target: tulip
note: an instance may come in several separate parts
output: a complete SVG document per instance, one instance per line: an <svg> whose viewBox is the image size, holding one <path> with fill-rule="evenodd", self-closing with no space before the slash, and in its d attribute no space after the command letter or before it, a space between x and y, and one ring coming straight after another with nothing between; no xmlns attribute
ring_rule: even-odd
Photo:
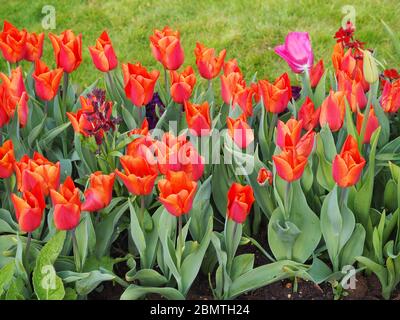
<svg viewBox="0 0 400 320"><path fill-rule="evenodd" d="M137 195L147 195L152 193L153 188L155 181L157 177L157 171L155 167L151 165L142 157L126 156L121 156L120 161L122 166L124 170L124 173L117 169L115 172L117 175L125 185L130 193Z"/></svg>
<svg viewBox="0 0 400 320"><path fill-rule="evenodd" d="M180 74L176 71L170 71L171 84L170 93L173 100L177 103L182 104L184 101L189 99L191 95L196 82L196 78L193 70L191 66L189 66Z"/></svg>
<svg viewBox="0 0 400 320"><path fill-rule="evenodd" d="M234 103L233 103L236 93L246 87L246 83L244 79L242 74L238 72L232 72L228 74L224 74L220 76L221 82L221 92L222 98L225 103L229 105L232 104L233 107Z"/></svg>
<svg viewBox="0 0 400 320"><path fill-rule="evenodd" d="M272 185L273 181L273 176L272 172L264 167L262 167L259 171L257 177L257 181L260 186L263 186L268 182L269 185Z"/></svg>
<svg viewBox="0 0 400 320"><path fill-rule="evenodd" d="M271 156L275 165L277 173L281 178L288 182L291 182L299 179L302 175L307 164L307 157L297 154L296 149L290 148L291 149L284 150L278 155Z"/></svg>
<svg viewBox="0 0 400 320"><path fill-rule="evenodd" d="M242 73L238 65L238 63L236 59L232 59L225 62L223 68L223 73L224 75L228 75L232 73L237 73L242 74Z"/></svg>
<svg viewBox="0 0 400 320"><path fill-rule="evenodd" d="M310 79L311 87L313 88L317 87L318 84L325 71L324 66L323 60L320 60L317 64L312 67L310 71Z"/></svg>
<svg viewBox="0 0 400 320"><path fill-rule="evenodd" d="M103 72L108 72L116 68L118 64L118 61L111 41L106 31L103 31L99 38L96 41L96 46L89 46L89 50L94 64L97 69Z"/></svg>
<svg viewBox="0 0 400 320"><path fill-rule="evenodd" d="M300 156L308 157L312 151L314 146L315 136L315 132L311 130L307 132L307 133L303 135L295 146L296 153L299 157Z"/></svg>
<svg viewBox="0 0 400 320"><path fill-rule="evenodd" d="M22 72L22 68L20 66L10 71L12 72L10 77L9 77L3 73L0 73L0 78L5 86L9 91L11 95L20 98L22 95L26 90L25 86Z"/></svg>
<svg viewBox="0 0 400 320"><path fill-rule="evenodd" d="M319 121L322 128L326 123L334 133L342 127L344 119L345 113L345 94L343 91L333 92L331 89L329 96L322 102L321 109Z"/></svg>
<svg viewBox="0 0 400 320"><path fill-rule="evenodd" d="M163 64L164 68L168 70L177 70L183 64L184 60L184 52L180 42L180 35L178 31L174 31L167 26L162 30L154 30L153 36L150 36L152 54L156 60Z"/></svg>
<svg viewBox="0 0 400 320"><path fill-rule="evenodd" d="M374 58L369 50L364 50L363 53L363 67L364 79L370 84L374 83L374 82L378 81L379 77L379 74L375 58Z"/></svg>
<svg viewBox="0 0 400 320"><path fill-rule="evenodd" d="M352 111L355 112L359 109L357 108L364 109L367 104L367 98L364 92L363 86L362 86L361 82L358 82L355 80L350 79L346 73L340 70L337 75L338 83L338 87L339 91L343 91L346 93L346 97Z"/></svg>
<svg viewBox="0 0 400 320"><path fill-rule="evenodd" d="M198 68L200 75L204 78L210 80L218 76L220 72L223 65L226 54L226 50L224 48L219 54L216 58L215 48L206 48L202 43L196 42L196 47L194 51L196 59L196 64Z"/></svg>
<svg viewBox="0 0 400 320"><path fill-rule="evenodd" d="M35 32L31 33L27 33L25 45L25 54L24 59L30 61L30 62L34 62L42 57L44 38L44 33L40 33L38 36Z"/></svg>
<svg viewBox="0 0 400 320"><path fill-rule="evenodd" d="M249 146L254 140L254 133L250 126L247 124L245 115L243 114L235 120L229 117L227 119L227 123L228 133L237 146L241 148L245 148Z"/></svg>
<svg viewBox="0 0 400 320"><path fill-rule="evenodd" d="M298 117L302 122L303 129L307 130L311 130L315 128L318 124L320 115L321 108L317 108L316 110L313 101L308 97L307 96L304 102L300 108L298 113Z"/></svg>
<svg viewBox="0 0 400 320"><path fill-rule="evenodd" d="M281 149L285 149L287 147L294 147L299 141L301 136L302 126L302 120L298 121L294 118L290 118L286 124L280 120L278 120L277 128L276 143Z"/></svg>
<svg viewBox="0 0 400 320"><path fill-rule="evenodd" d="M154 158L154 142L153 138L149 134L149 127L147 119L145 118L140 128L133 129L128 135L140 135L142 136L135 139L127 145L126 154L135 157L139 156L145 158L148 163L152 164L152 161L156 162Z"/></svg>
<svg viewBox="0 0 400 320"><path fill-rule="evenodd" d="M273 84L265 80L259 80L258 84L259 88L259 93L263 100L264 105L267 111L277 114L283 112L286 108L289 102L292 97L292 92L289 78L287 73L285 73L277 78Z"/></svg>
<svg viewBox="0 0 400 320"><path fill-rule="evenodd" d="M372 105L371 104L370 110L367 121L365 133L363 141L364 144L369 144L370 142L371 137L373 133L379 126L379 121L375 114L374 110ZM356 124L356 128L358 133L361 134L362 124L364 119L364 115L360 112L357 112Z"/></svg>
<svg viewBox="0 0 400 320"><path fill-rule="evenodd" d="M12 140L6 140L0 148L0 178L5 179L5 178L9 178L13 173L13 168L15 161L14 151L13 146Z"/></svg>
<svg viewBox="0 0 400 320"><path fill-rule="evenodd" d="M248 185L244 186L238 183L234 182L228 191L227 198L228 198L227 209L227 217L235 222L240 224L244 223L250 211L255 199L253 193L252 187Z"/></svg>
<svg viewBox="0 0 400 320"><path fill-rule="evenodd" d="M365 159L361 155L359 151L357 142L353 136L348 135L341 150L340 154L336 155L333 161L332 166L333 177L335 181L340 187L344 188L352 186L356 184L360 178L363 168L365 165Z"/></svg>
<svg viewBox="0 0 400 320"><path fill-rule="evenodd" d="M81 211L91 211L89 212L99 211L109 205L112 199L112 194L115 177L115 172L108 175L102 174L99 170L90 175L89 180L89 188L84 192L85 200L81 207Z"/></svg>
<svg viewBox="0 0 400 320"><path fill-rule="evenodd" d="M43 195L40 186L37 184L31 191L27 191L22 194L22 199L14 194L11 194L11 198L15 211L17 220L20 227L21 231L26 232L32 232L36 230L41 224L42 219L43 211L45 207L45 203Z"/></svg>
<svg viewBox="0 0 400 320"><path fill-rule="evenodd" d="M63 184L60 186L59 191L53 190L55 189L50 190L51 198L54 209L54 221L55 225L58 230L70 230L75 229L78 225L80 221L81 209L81 204L79 190L80 189L76 188L74 183L70 176L68 176Z"/></svg>
<svg viewBox="0 0 400 320"><path fill-rule="evenodd" d="M123 75L124 79L125 92L127 96L135 106L140 107L145 105L149 103L153 97L154 89L156 83L159 76L159 71L154 70L149 72L139 63L133 64L127 63L129 64L122 64Z"/></svg>
<svg viewBox="0 0 400 320"><path fill-rule="evenodd" d="M209 111L210 107L207 101L201 104L195 104L185 100L184 106L186 115L186 119L188 126L192 131L195 135L200 136L208 135L210 131L211 127L211 120Z"/></svg>
<svg viewBox="0 0 400 320"><path fill-rule="evenodd" d="M395 113L399 110L400 106L400 79L392 83L388 82L386 82L382 93L381 100L381 104L384 111L390 113Z"/></svg>
<svg viewBox="0 0 400 320"><path fill-rule="evenodd" d="M35 64L35 68L34 72L32 76L35 81L35 89L36 93L42 100L49 101L53 99L57 93L61 79L63 75L63 69L59 68L54 70L50 70L44 62L40 60L36 60Z"/></svg>
<svg viewBox="0 0 400 320"><path fill-rule="evenodd" d="M313 65L314 58L309 35L307 32L290 32L286 37L284 44L275 47L274 51L286 61L293 72L297 73L301 73L306 70L309 70Z"/></svg>
<svg viewBox="0 0 400 320"><path fill-rule="evenodd" d="M49 33L49 37L52 43L57 66L59 68L63 68L66 73L70 73L78 68L82 61L82 35L75 36L72 30L67 30L63 32L59 36Z"/></svg>
<svg viewBox="0 0 400 320"><path fill-rule="evenodd" d="M25 30L20 31L17 28L7 21L4 21L3 30L0 34L0 49L2 52L3 56L8 62L13 63L18 62L24 58L25 54L25 45L27 34Z"/></svg>
<svg viewBox="0 0 400 320"><path fill-rule="evenodd" d="M191 210L195 194L197 187L197 182L191 180L185 172L181 171L177 172L170 171L166 173L166 178L158 181L159 196L159 200L164 206L167 211L174 216L179 217L187 213Z"/></svg>

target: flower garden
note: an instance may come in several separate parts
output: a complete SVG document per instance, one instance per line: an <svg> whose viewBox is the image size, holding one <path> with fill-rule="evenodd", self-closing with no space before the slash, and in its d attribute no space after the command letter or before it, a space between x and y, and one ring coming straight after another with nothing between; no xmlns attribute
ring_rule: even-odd
<svg viewBox="0 0 400 320"><path fill-rule="evenodd" d="M317 290L307 298L343 299L372 282L379 298L390 299L397 294L400 280L400 144L398 111L400 107L400 73L383 66L376 52L359 38L350 20L332 36L332 68L314 56L311 39L307 32L290 32L274 50L278 58L292 70L273 79L243 74L238 60L226 58L228 48L218 50L198 42L193 44L194 50L182 47L180 32L167 26L149 35L149 51L160 66L152 71L139 62L120 61L107 31L102 32L94 44L84 44L81 35L69 29L59 34L36 34L5 21L0 36L0 50L8 68L0 73L0 299L12 300L151 299L268 299L273 291L284 291L301 298L301 291ZM74 72L83 63L93 63L100 78L82 90L73 81ZM54 48L54 61L43 61L42 55L44 45ZM195 66L185 65L185 55L195 54ZM82 62L82 50L89 50L92 61Z"/></svg>

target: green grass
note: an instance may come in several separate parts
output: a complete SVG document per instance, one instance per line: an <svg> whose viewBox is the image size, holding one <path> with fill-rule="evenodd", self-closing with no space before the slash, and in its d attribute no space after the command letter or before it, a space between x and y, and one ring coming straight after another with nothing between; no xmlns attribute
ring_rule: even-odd
<svg viewBox="0 0 400 320"><path fill-rule="evenodd" d="M149 38L154 28L161 28L167 24L180 31L186 57L185 64L195 65L193 51L196 41L202 42L207 46L214 47L218 50L227 48L227 58L237 58L242 69L249 79L256 71L259 77L272 79L283 72L289 70L285 62L273 52L273 47L282 42L288 31L308 31L311 35L316 60L322 58L330 65L330 57L334 41L332 37L339 26L344 15L341 11L343 5L352 4L356 10L357 37L367 43L367 47L378 49L378 59L390 67L399 67L399 61L394 58L392 44L379 19L385 20L395 33L400 34L398 19L400 12L400 2L396 0L370 0L336 1L298 0L294 1L256 0L250 1L228 0L200 0L196 1L184 0L167 1L163 0L144 1L128 0L116 1L94 0L80 1L76 0L62 1L49 0L19 1L0 0L0 21L6 19L20 28L25 28L31 31L41 32L42 7L47 4L55 5L57 16L57 28L51 32L59 33L68 28L83 34L83 62L77 71L73 73L74 82L78 82L82 85L88 85L101 75L93 66L87 47L93 44L103 29L107 29L113 42L120 62L131 62L140 61L148 68L161 68L152 56L149 47ZM51 65L55 65L51 43L46 36L44 54L44 60ZM0 70L5 71L7 66L1 60Z"/></svg>

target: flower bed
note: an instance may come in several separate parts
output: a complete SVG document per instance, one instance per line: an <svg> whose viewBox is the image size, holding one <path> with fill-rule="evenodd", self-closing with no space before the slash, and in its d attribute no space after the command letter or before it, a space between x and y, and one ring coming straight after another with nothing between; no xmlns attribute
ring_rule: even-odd
<svg viewBox="0 0 400 320"><path fill-rule="evenodd" d="M82 62L82 37L69 30L48 36L54 50L55 68L51 69L41 58L45 35L18 29L6 20L0 36L0 49L10 69L0 75L0 116L1 138L0 159L1 196L0 223L0 299L54 299L119 298L127 300L160 297L176 299L292 298L342 298L363 291L362 297L375 296L379 280L382 298L389 299L400 281L399 145L397 112L400 107L400 76L394 68L380 71L381 65L373 51L355 37L355 29L351 22L338 30L333 39L332 71L321 61L315 63L309 34L304 32L292 32L274 50L289 66L293 74L284 73L273 81L254 77L246 80L236 60L226 58L226 50L217 51L198 42L194 50L197 72L190 66L184 66L185 55L178 32L167 27L150 35L151 52L162 70L148 70L139 63L120 63L106 30L89 49L93 63L104 77L80 92L72 80L74 72ZM374 282L374 294L364 288Z"/></svg>

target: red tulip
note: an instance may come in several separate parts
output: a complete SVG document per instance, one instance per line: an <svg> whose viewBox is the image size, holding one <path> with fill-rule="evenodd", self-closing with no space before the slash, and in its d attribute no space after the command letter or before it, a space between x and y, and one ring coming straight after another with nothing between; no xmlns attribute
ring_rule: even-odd
<svg viewBox="0 0 400 320"><path fill-rule="evenodd" d="M133 64L127 63L129 64L122 64L122 67L124 79L125 92L127 96L135 106L140 107L145 105L149 103L153 97L154 89L156 83L159 76L159 71L154 70L149 72L139 63Z"/></svg>
<svg viewBox="0 0 400 320"><path fill-rule="evenodd" d="M303 135L295 146L296 154L301 156L308 157L312 151L314 146L315 136L315 132L311 130L305 134Z"/></svg>
<svg viewBox="0 0 400 320"><path fill-rule="evenodd" d="M42 57L44 38L44 33L40 33L38 36L36 33L32 32L33 33L27 33L25 45L25 54L24 59L29 61L34 62Z"/></svg>
<svg viewBox="0 0 400 320"><path fill-rule="evenodd" d="M238 63L236 59L232 59L227 61L226 61L223 67L223 74L226 75L230 74L231 73L237 73L242 74L242 73L238 65Z"/></svg>
<svg viewBox="0 0 400 320"><path fill-rule="evenodd" d="M196 63L200 74L203 78L210 80L218 76L220 72L223 65L226 54L226 50L224 48L219 54L216 58L215 48L206 48L202 43L196 42L196 47L194 51L196 59Z"/></svg>
<svg viewBox="0 0 400 320"><path fill-rule="evenodd" d="M379 126L379 121L375 114L373 106L371 105L369 114L366 126L365 134L364 136L363 143L366 144L370 143L370 140L373 133ZM362 125L364 117L364 116L361 112L357 112L356 127L359 134L361 133Z"/></svg>
<svg viewBox="0 0 400 320"><path fill-rule="evenodd" d="M321 109L319 121L322 128L326 123L333 132L338 131L342 127L345 115L345 94L343 91L333 92L331 89L329 96L322 102Z"/></svg>
<svg viewBox="0 0 400 320"><path fill-rule="evenodd" d="M197 187L197 182L191 180L185 172L181 171L177 172L170 171L166 173L166 178L159 180L158 184L159 194L159 200L164 206L167 211L171 214L177 217L187 213L191 210L195 194Z"/></svg>
<svg viewBox="0 0 400 320"><path fill-rule="evenodd" d="M126 151L126 155L129 155L135 157L139 156L145 158L149 164L156 164L156 160L154 158L154 150L155 152L154 142L153 138L149 134L149 128L147 119L145 118L140 128L133 129L128 135L142 135L128 144Z"/></svg>
<svg viewBox="0 0 400 320"><path fill-rule="evenodd" d="M278 155L271 156L275 165L277 173L280 177L288 182L291 182L299 179L302 175L307 164L307 157L297 154L296 149L290 148L291 149L284 150Z"/></svg>
<svg viewBox="0 0 400 320"><path fill-rule="evenodd" d="M63 184L60 186L59 191L53 190L55 189L50 190L50 193L54 210L54 221L55 225L58 230L70 230L75 229L78 225L80 221L81 209L81 204L79 190L80 189L76 188L74 183L70 176L68 176Z"/></svg>
<svg viewBox="0 0 400 320"><path fill-rule="evenodd" d="M49 101L53 99L57 93L61 79L63 75L63 69L59 68L54 70L50 70L45 63L40 60L36 60L35 65L35 70L32 76L35 81L35 89L36 93L42 100Z"/></svg>
<svg viewBox="0 0 400 320"><path fill-rule="evenodd" d="M82 35L75 36L72 30L67 30L63 32L59 36L49 33L49 37L52 43L57 66L59 68L63 68L66 73L70 73L78 68L82 61Z"/></svg>
<svg viewBox="0 0 400 320"><path fill-rule="evenodd" d="M170 93L173 100L178 103L182 104L184 101L189 99L191 95L196 82L196 78L193 70L191 66L188 66L181 74L176 71L170 71L171 84Z"/></svg>
<svg viewBox="0 0 400 320"><path fill-rule="evenodd" d="M300 108L298 113L298 117L302 122L303 129L307 130L311 130L315 128L318 124L321 110L321 108L317 108L316 110L313 101L308 97L307 96L304 102Z"/></svg>
<svg viewBox="0 0 400 320"><path fill-rule="evenodd" d="M126 155L121 157L120 160L122 166L124 170L124 173L116 169L115 173L118 174L117 175L125 185L130 193L137 195L147 195L152 193L153 188L155 181L157 177L157 171L155 167L151 165L142 157L135 157Z"/></svg>
<svg viewBox="0 0 400 320"><path fill-rule="evenodd" d="M0 34L0 49L2 52L3 56L8 62L13 63L18 62L24 58L25 54L25 46L27 34L25 30L20 31L17 28L7 21L4 21L3 30Z"/></svg>
<svg viewBox="0 0 400 320"><path fill-rule="evenodd" d="M254 140L254 133L252 128L247 124L245 115L243 114L235 120L229 117L227 119L227 123L228 133L237 146L241 148L245 148L251 144Z"/></svg>
<svg viewBox="0 0 400 320"><path fill-rule="evenodd" d="M345 142L339 155L338 153L333 161L332 167L333 177L335 181L340 187L344 188L352 186L356 184L360 178L363 168L365 165L365 159L361 155L358 149L357 142L350 134L345 141Z"/></svg>
<svg viewBox="0 0 400 320"><path fill-rule="evenodd" d="M221 92L222 98L225 103L229 105L232 104L233 107L234 105L234 99L237 92L242 90L246 87L246 83L244 79L243 80L243 75L239 72L230 72L232 73L225 74L225 73L221 75Z"/></svg>
<svg viewBox="0 0 400 320"><path fill-rule="evenodd" d="M195 104L185 100L184 106L186 115L186 119L188 126L192 131L195 135L199 136L208 135L210 131L211 127L211 120L209 110L209 105L207 101L201 104Z"/></svg>
<svg viewBox="0 0 400 320"><path fill-rule="evenodd" d="M154 30L153 36L150 36L151 46L153 57L158 61L163 64L164 68L170 70L177 70L183 64L184 60L184 52L181 45L179 32L172 30L167 26L162 30Z"/></svg>
<svg viewBox="0 0 400 320"><path fill-rule="evenodd" d="M112 43L106 31L103 31L99 38L96 41L96 46L89 46L89 50L94 64L97 69L103 72L108 72L116 68L118 64L118 61L112 45Z"/></svg>
<svg viewBox="0 0 400 320"><path fill-rule="evenodd" d="M13 146L12 140L6 140L0 148L0 178L5 179L5 178L9 178L13 173L13 168L15 161L14 151Z"/></svg>
<svg viewBox="0 0 400 320"><path fill-rule="evenodd" d="M241 224L245 222L246 218L250 212L253 203L255 199L253 193L252 187L248 185L244 186L238 183L234 182L231 186L228 192L227 214L228 218L236 222Z"/></svg>
<svg viewBox="0 0 400 320"><path fill-rule="evenodd" d="M22 199L14 194L11 194L11 198L15 211L17 220L19 224L20 228L23 232L32 232L38 228L41 224L43 213L45 207L45 203L43 195L40 186L37 184L31 191L27 191L22 194Z"/></svg>
<svg viewBox="0 0 400 320"><path fill-rule="evenodd" d="M322 59L310 69L310 79L311 87L313 88L317 87L318 84L325 71L324 66L323 60Z"/></svg>
<svg viewBox="0 0 400 320"><path fill-rule="evenodd" d="M346 97L350 107L353 112L356 112L358 108L363 110L367 104L367 98L364 92L363 87L361 83L351 79L343 71L339 71L337 76L338 80L338 90L346 92Z"/></svg>
<svg viewBox="0 0 400 320"><path fill-rule="evenodd" d="M259 80L258 84L259 88L259 95L263 98L263 102L265 107L268 112L277 113L281 113L286 109L289 102L292 97L292 93L291 89L290 80L286 72L284 74L277 78L273 84L265 80Z"/></svg>
<svg viewBox="0 0 400 320"><path fill-rule="evenodd" d="M264 167L263 167L258 171L257 181L259 184L259 185L263 186L267 183L270 185L272 185L273 181L273 176L272 172Z"/></svg>
<svg viewBox="0 0 400 320"><path fill-rule="evenodd" d="M280 120L278 120L277 128L276 143L281 149L285 149L287 147L294 147L299 141L301 136L302 126L302 120L298 121L294 118L290 118L286 124Z"/></svg>
<svg viewBox="0 0 400 320"><path fill-rule="evenodd" d="M381 100L381 104L384 111L390 113L395 113L399 110L400 106L400 79L392 83L388 82L386 82L386 83L383 90Z"/></svg>
<svg viewBox="0 0 400 320"><path fill-rule="evenodd" d="M115 174L113 173L106 175L99 171L96 171L90 175L89 180L89 188L84 192L85 200L81 207L81 211L98 211L108 206L112 199L112 194L115 177Z"/></svg>

